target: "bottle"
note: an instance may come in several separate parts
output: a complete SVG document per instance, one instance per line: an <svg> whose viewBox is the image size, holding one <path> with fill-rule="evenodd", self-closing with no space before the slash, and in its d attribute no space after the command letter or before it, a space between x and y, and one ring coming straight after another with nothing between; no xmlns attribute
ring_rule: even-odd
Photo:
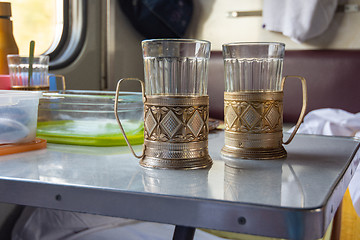
<svg viewBox="0 0 360 240"><path fill-rule="evenodd" d="M18 54L19 52L18 48L13 35L13 30L11 18L11 4L8 2L0 2L0 75L5 75L9 74L9 72L7 60L7 55L10 54Z"/></svg>

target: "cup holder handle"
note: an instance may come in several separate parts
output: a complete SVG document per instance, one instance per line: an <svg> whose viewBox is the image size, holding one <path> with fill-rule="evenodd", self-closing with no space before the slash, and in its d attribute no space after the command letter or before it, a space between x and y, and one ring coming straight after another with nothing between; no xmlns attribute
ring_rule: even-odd
<svg viewBox="0 0 360 240"><path fill-rule="evenodd" d="M304 118L306 110L307 102L307 87L305 78L300 76L284 76L281 83L281 89L283 92L284 88L284 84L286 79L289 78L296 78L300 80L301 80L302 86L302 90L303 96L302 98L303 100L301 112L298 120L296 124L294 129L289 138L286 142L284 142L282 143L286 145L289 144L291 142L299 128Z"/></svg>
<svg viewBox="0 0 360 240"><path fill-rule="evenodd" d="M116 91L114 107L114 111L115 117L122 133L126 142L132 153L136 158L141 159L144 157L145 149L144 144L143 146L142 153L141 155L137 155L134 150L128 139L124 130L117 112L118 106L118 102L120 87L121 82L131 80L138 81L141 83L142 95L144 104L146 101L145 92L144 83L142 80L135 78L122 78L124 79L120 79L117 84Z"/></svg>

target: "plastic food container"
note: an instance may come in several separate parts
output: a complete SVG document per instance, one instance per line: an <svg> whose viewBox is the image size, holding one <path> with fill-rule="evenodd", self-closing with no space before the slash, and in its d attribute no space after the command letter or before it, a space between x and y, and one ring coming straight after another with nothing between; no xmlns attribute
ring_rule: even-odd
<svg viewBox="0 0 360 240"><path fill-rule="evenodd" d="M38 111L39 99L42 95L42 92L36 91L22 91L4 90L0 90L0 144L24 143L34 141L36 136L37 121Z"/></svg>
<svg viewBox="0 0 360 240"><path fill-rule="evenodd" d="M39 105L37 136L41 138L46 139L48 143L54 143L80 145L95 146L117 146L126 145L125 140L116 121L114 111L115 92L107 91L85 91L67 90L69 91L49 92L44 92ZM143 118L143 105L141 93L133 92L122 92L119 96L118 112L124 128L129 140L131 144L139 144L143 143L143 131L144 127Z"/></svg>

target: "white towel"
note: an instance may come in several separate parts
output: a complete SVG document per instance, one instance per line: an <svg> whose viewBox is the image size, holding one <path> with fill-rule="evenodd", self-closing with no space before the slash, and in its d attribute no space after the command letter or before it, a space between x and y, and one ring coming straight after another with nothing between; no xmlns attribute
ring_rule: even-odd
<svg viewBox="0 0 360 240"><path fill-rule="evenodd" d="M264 0L263 9L263 25L266 30L280 32L297 42L303 42L314 37L321 35L329 26L334 16L338 4L338 0L301 0L303 1L295 0Z"/></svg>
<svg viewBox="0 0 360 240"><path fill-rule="evenodd" d="M321 109L310 112L305 116L304 121L299 128L298 133L313 134L333 136L344 136L355 137L360 138L360 113L354 114L338 109L331 109L327 108L325 109ZM349 190L353 205L358 215L360 216L360 165L359 165L349 185ZM293 128L288 131L292 132Z"/></svg>

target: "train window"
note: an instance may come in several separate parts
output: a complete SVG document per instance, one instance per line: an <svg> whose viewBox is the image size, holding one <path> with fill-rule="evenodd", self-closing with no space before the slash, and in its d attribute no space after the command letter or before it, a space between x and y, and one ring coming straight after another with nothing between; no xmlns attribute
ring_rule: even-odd
<svg viewBox="0 0 360 240"><path fill-rule="evenodd" d="M63 30L63 0L49 0L45 1L41 0L8 0L11 4L12 11L13 29L14 36L18 46L20 54L28 54L30 41L34 39L36 43L35 50L35 54L39 55L53 50L59 43Z"/></svg>
<svg viewBox="0 0 360 240"><path fill-rule="evenodd" d="M14 36L18 46L20 54L28 54L29 50L29 44L31 40L35 40L36 44L35 49L35 55L46 54L50 56L50 70L58 69L66 66L73 62L78 55L80 51L84 41L85 32L86 0L6 0L11 3L12 11L13 28Z"/></svg>

